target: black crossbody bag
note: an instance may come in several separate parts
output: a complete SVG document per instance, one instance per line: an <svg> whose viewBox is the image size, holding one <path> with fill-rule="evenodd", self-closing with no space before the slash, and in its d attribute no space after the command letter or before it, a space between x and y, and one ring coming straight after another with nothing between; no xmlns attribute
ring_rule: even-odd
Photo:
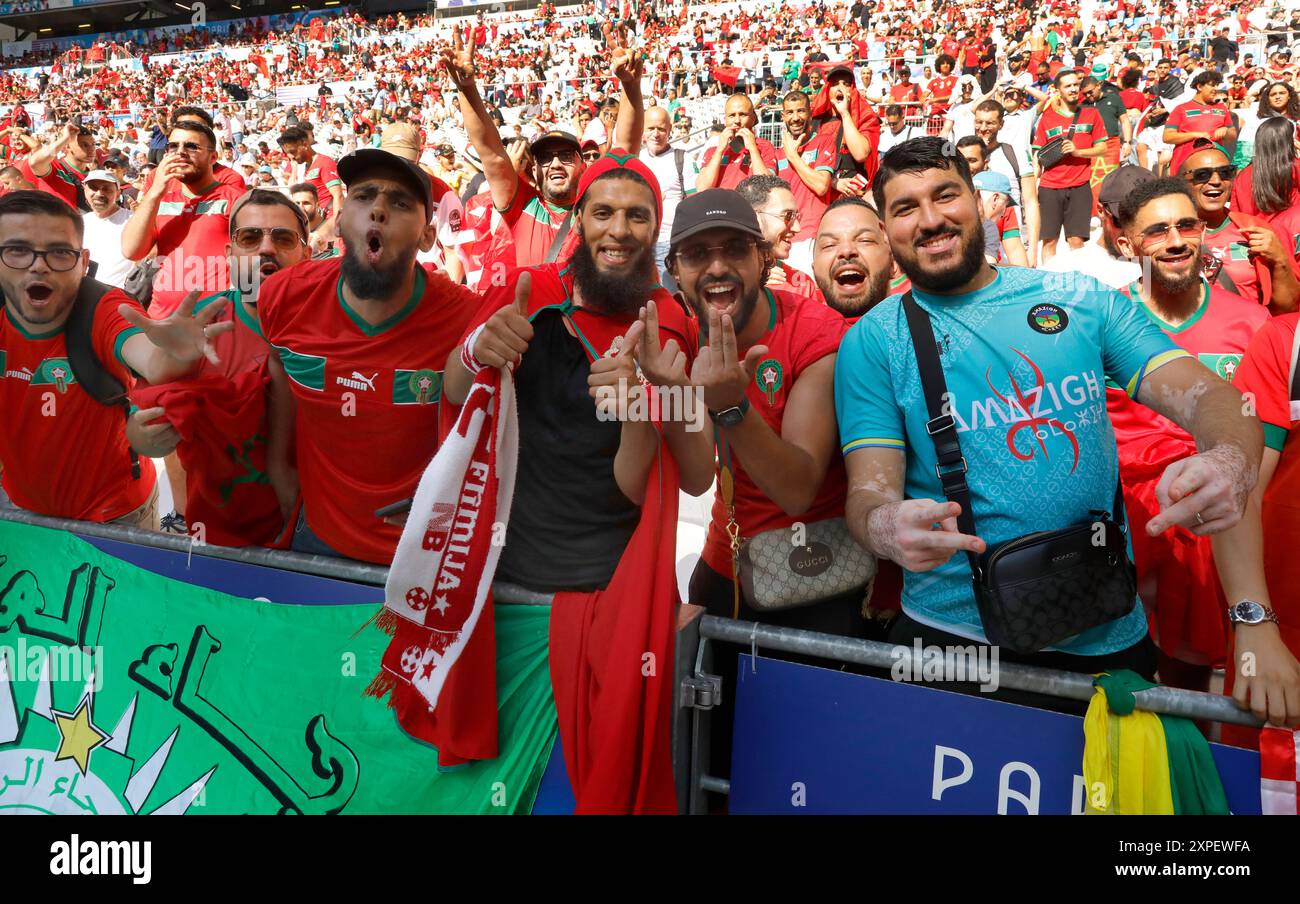
<svg viewBox="0 0 1300 904"><path fill-rule="evenodd" d="M1117 473L1113 513L1092 511L1095 520L1052 531L1035 532L991 546L981 555L967 552L980 617L989 643L1023 654L1037 652L1130 613L1136 602L1136 571L1128 556L1122 486ZM947 388L929 316L907 292L902 298L929 416L926 427L937 456L936 471L947 499L962 506L956 523L963 534L976 535L976 525L955 420L943 410Z"/></svg>

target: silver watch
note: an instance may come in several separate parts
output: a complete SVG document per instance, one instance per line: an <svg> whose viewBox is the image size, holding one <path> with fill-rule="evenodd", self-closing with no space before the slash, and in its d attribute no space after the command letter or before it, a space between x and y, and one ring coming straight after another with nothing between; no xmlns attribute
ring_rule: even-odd
<svg viewBox="0 0 1300 904"><path fill-rule="evenodd" d="M1228 607L1228 615L1230 623L1234 625L1240 624L1251 625L1261 624L1267 621L1276 624L1278 620L1276 615L1272 609L1254 600L1246 599Z"/></svg>

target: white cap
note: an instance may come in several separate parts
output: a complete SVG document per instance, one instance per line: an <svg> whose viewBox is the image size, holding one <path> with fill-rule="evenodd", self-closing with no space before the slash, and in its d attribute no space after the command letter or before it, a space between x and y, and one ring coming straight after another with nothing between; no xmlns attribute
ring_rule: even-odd
<svg viewBox="0 0 1300 904"><path fill-rule="evenodd" d="M118 179L111 173L102 169L90 171L83 180L84 184L94 181L101 181L110 182L116 185L120 185Z"/></svg>

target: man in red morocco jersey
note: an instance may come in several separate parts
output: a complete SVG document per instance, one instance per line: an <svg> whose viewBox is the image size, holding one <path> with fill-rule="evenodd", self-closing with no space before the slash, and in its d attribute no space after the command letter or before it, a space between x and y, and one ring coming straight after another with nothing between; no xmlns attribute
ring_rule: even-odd
<svg viewBox="0 0 1300 904"><path fill-rule="evenodd" d="M832 198L834 172L838 159L838 149L834 135L811 129L811 101L804 92L795 90L788 93L782 101L782 146L777 162L776 174L788 183L799 213L799 229L793 237L788 255L791 259L791 266L809 275L812 268L812 240L818 223Z"/></svg>
<svg viewBox="0 0 1300 904"><path fill-rule="evenodd" d="M1291 242L1278 227L1259 218L1229 210L1235 169L1223 149L1204 139L1197 139L1177 174L1189 185L1195 202L1197 214L1207 225L1203 256L1206 276L1213 283L1268 308L1274 315L1294 310L1300 301L1300 286Z"/></svg>
<svg viewBox="0 0 1300 904"><path fill-rule="evenodd" d="M68 122L54 144L43 145L16 165L23 177L33 183L36 189L55 195L73 207L84 211L88 209L81 186L86 172L94 168L95 150L93 130Z"/></svg>
<svg viewBox="0 0 1300 904"><path fill-rule="evenodd" d="M1103 121L1095 108L1081 106L1081 77L1076 71L1062 69L1054 79L1057 96L1044 110L1034 131L1031 148L1035 154L1052 139L1063 136L1062 156L1051 166L1041 171L1039 183L1040 232L1043 248L1042 263L1054 254L1063 227L1067 243L1072 248L1081 248L1089 236L1093 202L1090 187L1093 160L1106 152L1107 135Z"/></svg>
<svg viewBox="0 0 1300 904"><path fill-rule="evenodd" d="M756 175L771 175L777 170L778 154L769 142L756 136L753 130L759 122L752 103L747 95L738 92L727 99L724 109L724 128L714 145L705 149L695 187L698 192L714 188L733 189L748 177Z"/></svg>
<svg viewBox="0 0 1300 904"><path fill-rule="evenodd" d="M80 386L68 354L64 333L90 259L83 243L82 215L49 193L17 190L0 197L0 287L3 291L5 312L0 322L0 411L4 411L5 427L0 432L0 464L5 492L14 505L43 515L101 522L119 520L143 527L157 528L155 476L151 461L143 460L134 474L124 409L100 404ZM101 364L123 387L131 387L133 371L150 380L163 381L189 373L203 356L216 357L211 341L230 328L213 322L221 307L194 316L192 299L165 321L150 321L130 297L113 288L97 303L90 330L93 352Z"/></svg>
<svg viewBox="0 0 1300 904"><path fill-rule="evenodd" d="M301 181L313 185L317 194L317 207L325 219L310 235L309 244L313 253L325 250L334 235L336 223L343 199L343 183L339 176L336 162L328 156L317 153L311 144L305 131L297 127L290 127L281 133L278 142L281 148L290 159L306 167Z"/></svg>
<svg viewBox="0 0 1300 904"><path fill-rule="evenodd" d="M215 341L220 366L207 365L183 380L136 388L131 399L143 409L132 416L147 424L155 420L175 427L162 432L162 441L135 446L138 453L155 459L177 451L186 475L185 513L190 534L209 544L226 546L273 545L284 533L285 517L266 473L270 407L291 412L292 398L269 398L268 345L261 332L257 312L258 285L273 274L309 258L307 218L304 212L280 192L256 189L237 200L231 212L231 238L228 247L232 288L197 302L197 312L221 301L226 307L217 322L231 321L234 327ZM282 414L277 420L283 425L290 419Z"/></svg>
<svg viewBox="0 0 1300 904"><path fill-rule="evenodd" d="M1209 69L1192 79L1191 86L1195 93L1192 99L1176 106L1167 118L1162 140L1175 147L1170 166L1171 172L1178 172L1184 161L1194 150L1194 143L1199 137L1229 148L1235 143L1237 132L1226 104L1215 101L1219 85L1222 81L1222 74Z"/></svg>
<svg viewBox="0 0 1300 904"><path fill-rule="evenodd" d="M215 133L196 120L187 120L170 130L166 154L149 189L141 194L122 235L122 254L134 262L144 259L154 247L163 263L155 279L150 315L159 319L168 316L190 290L206 296L230 287L225 250L228 237L229 209L244 192L216 179L211 168L217 156Z"/></svg>
<svg viewBox="0 0 1300 904"><path fill-rule="evenodd" d="M938 74L926 85L925 93L922 99L922 104L930 104L930 116L941 116L948 111L953 90L956 84L957 79L952 73L956 61L946 53L942 53L936 60L935 67Z"/></svg>
<svg viewBox="0 0 1300 904"><path fill-rule="evenodd" d="M504 243L492 243L491 256L481 262L485 280L513 266L523 267L569 259L578 242L571 229L572 213L580 180L587 166L581 155L580 137L555 128L533 137L531 144L531 183L515 169L477 88L474 46L462 46L459 29L454 30L453 47L442 51L442 64L459 91L459 103L470 144L478 151L493 205L513 239L513 259ZM640 54L619 45L613 48L612 69L623 88L612 146L639 153L645 116L639 87L643 65ZM568 235L556 241L563 230Z"/></svg>
<svg viewBox="0 0 1300 904"><path fill-rule="evenodd" d="M769 530L843 515L845 488L842 460L834 452L834 419L831 406L831 384L835 353L846 326L838 312L779 288L763 288L770 253L752 208L739 193L719 189L697 194L679 205L669 255L670 265L684 296L711 337L706 356L716 358L719 339L726 369L703 386L703 397L717 427L714 432L722 461L729 461L734 478L734 511L741 535L748 538ZM700 563L691 579L691 600L716 614L734 617L733 566L724 500L718 495ZM809 607L764 613L741 601L739 617L842 634L862 634L861 593Z"/></svg>
<svg viewBox="0 0 1300 904"><path fill-rule="evenodd" d="M1295 551L1295 538L1300 530L1300 399L1300 313L1275 317L1259 329L1246 351L1233 383L1254 403L1264 429L1265 444L1257 483L1241 526L1219 537L1240 542L1236 548L1216 549L1216 558L1223 573L1239 564L1253 584L1244 587L1246 597L1261 604L1263 620L1256 625L1241 624L1236 628L1230 662L1243 665L1253 652L1256 669L1227 668L1224 693L1232 694L1239 704L1275 725L1295 728L1300 721L1300 664L1295 661L1300 649L1300 560ZM1257 730L1224 724L1223 742L1251 748L1259 743Z"/></svg>
<svg viewBox="0 0 1300 904"><path fill-rule="evenodd" d="M274 350L270 365L274 394L290 390L297 409L291 423L272 420L267 471L287 515L301 483L302 510L295 529L293 549L316 554L344 556L382 564L390 562L401 530L374 512L411 498L420 476L438 446L436 406L441 396L443 364L479 305L478 295L416 265L417 252L430 249L435 238L432 192L427 175L416 165L380 149L362 149L339 160L340 174L348 188L338 224L346 248L341 258L305 262L273 275L259 289L258 312L264 335ZM289 464L290 439L296 442L297 470Z"/></svg>
<svg viewBox="0 0 1300 904"><path fill-rule="evenodd" d="M1116 435L1141 598L1148 603L1152 634L1161 654L1160 673L1165 684L1207 691L1212 668L1222 667L1228 644L1224 599L1209 540L1178 527L1151 538L1145 525L1161 511L1156 490L1166 466L1197 452L1190 434L1113 386L1107 390L1107 407ZM1128 258L1149 261L1149 276L1124 289L1146 315L1177 344L1226 381L1230 382L1252 335L1270 316L1261 306L1209 284L1199 273L1203 227L1186 184L1172 177L1142 182L1120 202L1119 220L1128 224L1116 243Z"/></svg>

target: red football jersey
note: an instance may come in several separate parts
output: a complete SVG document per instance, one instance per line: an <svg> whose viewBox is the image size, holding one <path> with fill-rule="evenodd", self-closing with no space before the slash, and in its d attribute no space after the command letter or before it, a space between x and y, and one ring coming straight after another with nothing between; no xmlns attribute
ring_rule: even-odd
<svg viewBox="0 0 1300 904"><path fill-rule="evenodd" d="M742 147L739 153L734 153L729 147L723 150L719 172L718 183L715 187L733 189L745 179L754 174L752 168L751 156L747 148ZM778 165L778 155L771 143L761 138L755 138L761 160L771 172L775 173ZM707 148L700 162L701 171L705 168L718 150L714 145Z"/></svg>
<svg viewBox="0 0 1300 904"><path fill-rule="evenodd" d="M325 155L317 154L311 162L303 177L303 181L314 186L317 193L317 205L323 213L329 214L333 201L330 190L330 186L339 186L342 190L343 183L338 173L337 164L333 159Z"/></svg>
<svg viewBox="0 0 1300 904"><path fill-rule="evenodd" d="M1233 220L1246 218L1242 215L1236 214L1228 217L1218 229L1206 229L1201 252L1212 256L1222 264L1222 274L1214 282L1223 283L1225 274L1241 297L1265 305L1272 300L1266 297L1255 264L1250 258L1248 237ZM1270 226L1277 235L1282 247L1290 251L1294 251L1294 239L1286 235L1276 223L1269 224L1259 219L1259 224Z"/></svg>
<svg viewBox="0 0 1300 904"><path fill-rule="evenodd" d="M155 474L151 460L140 458L141 478L132 479L130 451L125 434L124 409L101 405L80 388L70 366L63 331L28 333L6 309L0 320L0 412L4 413L5 428L0 429L0 463L5 491L18 507L49 516L101 522L127 515L143 505L154 488ZM97 358L122 385L130 388L133 378L119 356L123 343L138 330L121 317L117 309L122 302L138 307L134 300L116 288L103 296L92 322L92 342Z"/></svg>
<svg viewBox="0 0 1300 904"><path fill-rule="evenodd" d="M748 387L746 395L754 414L760 415L779 436L789 392L805 368L836 352L848 325L844 318L832 309L782 289L765 289L772 310L768 331L756 341L769 349L760 361L755 379ZM843 515L847 483L842 456L833 454L823 483L810 509L795 519L785 513L760 490L746 472L740 455L731 449L735 515L742 537L749 538L768 530L787 527L797 521L810 522ZM732 573L730 542L726 534L727 516L720 493L715 500L702 557L711 568L726 577Z"/></svg>
<svg viewBox="0 0 1300 904"><path fill-rule="evenodd" d="M1105 143L1107 136L1103 121L1095 108L1085 107L1080 110L1076 122L1073 116L1060 113L1053 107L1048 107L1041 116L1035 129L1032 145L1035 151L1053 138L1067 133L1077 148L1088 149L1099 143ZM1093 166L1093 158L1086 158L1075 155L1066 155L1055 165L1045 171L1040 178L1040 186L1047 188L1068 188L1089 183Z"/></svg>
<svg viewBox="0 0 1300 904"><path fill-rule="evenodd" d="M28 158L20 161L17 165L24 178L33 183L36 190L47 192L61 198L76 210L78 187L84 179L86 173L75 168L64 158L57 158L52 162L50 173L44 177L33 174Z"/></svg>
<svg viewBox="0 0 1300 904"><path fill-rule="evenodd" d="M164 193L153 226L152 240L164 262L154 279L154 291L148 314L155 319L163 319L173 312L188 292L197 290L203 297L229 288L229 266L225 251L229 240L229 211L245 191L216 180L200 194L193 196L184 191L181 183L173 181L173 186Z"/></svg>
<svg viewBox="0 0 1300 904"><path fill-rule="evenodd" d="M276 350L288 376L297 405L296 426L297 458L304 506L311 529L329 546L350 557L382 564L390 563L401 529L373 515L376 510L412 496L419 479L438 446L437 411L445 361L464 333L480 302L478 294L419 267L414 291L407 305L386 322L372 327L347 305L342 293L340 258L300 263L271 277L260 288L258 310L265 338Z"/></svg>
<svg viewBox="0 0 1300 904"><path fill-rule="evenodd" d="M548 252L571 209L545 201L532 185L520 178L514 198L509 208L500 214L513 239L514 261L505 261L494 257L484 261L484 269L489 270L496 262L508 266L535 266L545 262ZM571 229L554 260L566 260L572 252L578 239L576 230Z"/></svg>
<svg viewBox="0 0 1300 904"><path fill-rule="evenodd" d="M815 195L799 176L782 150L778 154L776 173L789 184L799 212L800 230L793 240L800 241L811 238L815 235L822 216L833 197L833 183L824 196ZM801 159L816 172L833 173L838 160L838 149L834 136L821 130L809 135L799 149Z"/></svg>

